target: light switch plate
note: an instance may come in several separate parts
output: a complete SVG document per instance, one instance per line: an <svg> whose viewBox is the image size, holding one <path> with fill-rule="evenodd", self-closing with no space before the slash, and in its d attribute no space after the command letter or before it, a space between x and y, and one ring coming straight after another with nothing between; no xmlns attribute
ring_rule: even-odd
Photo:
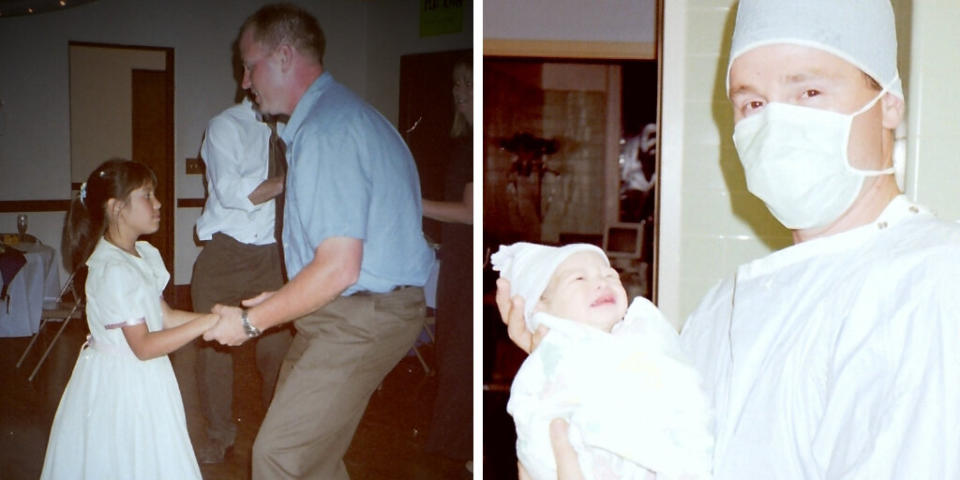
<svg viewBox="0 0 960 480"><path fill-rule="evenodd" d="M202 160L199 158L186 158L186 174L198 174L202 175L204 172L204 168Z"/></svg>

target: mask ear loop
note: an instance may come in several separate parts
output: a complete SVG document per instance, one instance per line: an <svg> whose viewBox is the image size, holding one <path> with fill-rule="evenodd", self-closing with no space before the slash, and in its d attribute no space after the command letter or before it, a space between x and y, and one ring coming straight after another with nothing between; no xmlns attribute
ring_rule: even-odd
<svg viewBox="0 0 960 480"><path fill-rule="evenodd" d="M852 122L855 117L869 110L881 100L885 94L889 93L889 88L900 78L898 73L891 81L884 85L879 93L869 102L861 108L849 115L850 121L850 126L852 126ZM849 163L849 159L845 154L846 159L845 166L851 172L867 177L895 174L895 169L893 165L883 170L864 170L855 168ZM849 147L849 129L847 135Z"/></svg>

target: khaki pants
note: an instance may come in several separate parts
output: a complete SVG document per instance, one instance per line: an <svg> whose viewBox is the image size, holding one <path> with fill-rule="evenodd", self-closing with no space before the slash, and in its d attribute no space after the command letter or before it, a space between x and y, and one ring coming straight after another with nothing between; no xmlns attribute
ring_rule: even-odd
<svg viewBox="0 0 960 480"><path fill-rule="evenodd" d="M412 347L422 327L425 313L423 288L407 287L383 294L360 294L338 298L323 308L295 321L297 333L281 368L276 392L253 446L252 475L253 480L308 479L336 480L349 478L342 459L348 448L371 395L384 378Z"/></svg>

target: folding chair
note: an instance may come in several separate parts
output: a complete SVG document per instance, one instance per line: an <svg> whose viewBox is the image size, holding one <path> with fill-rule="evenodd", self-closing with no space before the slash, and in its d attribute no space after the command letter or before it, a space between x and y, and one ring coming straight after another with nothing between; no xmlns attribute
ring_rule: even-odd
<svg viewBox="0 0 960 480"><path fill-rule="evenodd" d="M36 333L32 336L31 340L17 363L17 369L21 366L30 350L37 340L47 322L51 320L62 320L61 325L29 376L27 381L32 381L71 319L76 318L82 318L84 311L84 299L83 288L86 277L86 267L82 266L70 274L64 284L55 302L45 303L41 315L41 322Z"/></svg>
<svg viewBox="0 0 960 480"><path fill-rule="evenodd" d="M433 266L424 287L426 310L426 314L420 338L425 334L429 340L427 343L435 343L435 337L432 328L435 324L435 315L437 303L436 295L437 291L439 271L441 260L438 259ZM415 343L412 349L428 377L436 373L430 367ZM439 249L438 245L432 248Z"/></svg>
<svg viewBox="0 0 960 480"><path fill-rule="evenodd" d="M429 343L435 343L435 337L432 331L431 326L435 324L435 310L432 308L427 308L427 315L424 320L424 324L421 335L425 333L429 339ZM411 348L419 361L427 376L431 376L435 373L429 366L426 360L418 349L416 344Z"/></svg>

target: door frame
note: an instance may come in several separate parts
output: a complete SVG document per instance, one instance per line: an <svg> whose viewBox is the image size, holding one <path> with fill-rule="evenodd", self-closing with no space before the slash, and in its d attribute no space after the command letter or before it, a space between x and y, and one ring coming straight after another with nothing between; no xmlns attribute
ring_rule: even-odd
<svg viewBox="0 0 960 480"><path fill-rule="evenodd" d="M70 41L67 49L75 47L88 47L113 50L128 50L134 52L158 52L163 54L164 70L154 69L165 73L166 106L162 121L164 125L162 142L165 149L164 160L150 165L160 179L169 179L169 185L158 185L159 200L162 202L160 234L168 240L157 246L172 278L175 278L175 243L174 228L176 205L174 199L176 180L174 167L175 163L174 124L175 113L174 64L174 49L170 47L113 44L92 42ZM132 111L129 120L131 127L131 151L119 156L134 160L132 143L136 140L132 134ZM73 192L79 191L82 179L72 178L71 187ZM164 292L166 297L171 300L174 282L170 281ZM120 91L119 95L129 95L132 104L133 87L131 83L131 90L125 93ZM132 84L133 70L143 70L132 65L129 72ZM71 77L71 97L75 94ZM71 166L74 162L73 155L73 147L71 147ZM71 133L71 144L77 140ZM68 52L68 57L73 61L72 57Z"/></svg>

